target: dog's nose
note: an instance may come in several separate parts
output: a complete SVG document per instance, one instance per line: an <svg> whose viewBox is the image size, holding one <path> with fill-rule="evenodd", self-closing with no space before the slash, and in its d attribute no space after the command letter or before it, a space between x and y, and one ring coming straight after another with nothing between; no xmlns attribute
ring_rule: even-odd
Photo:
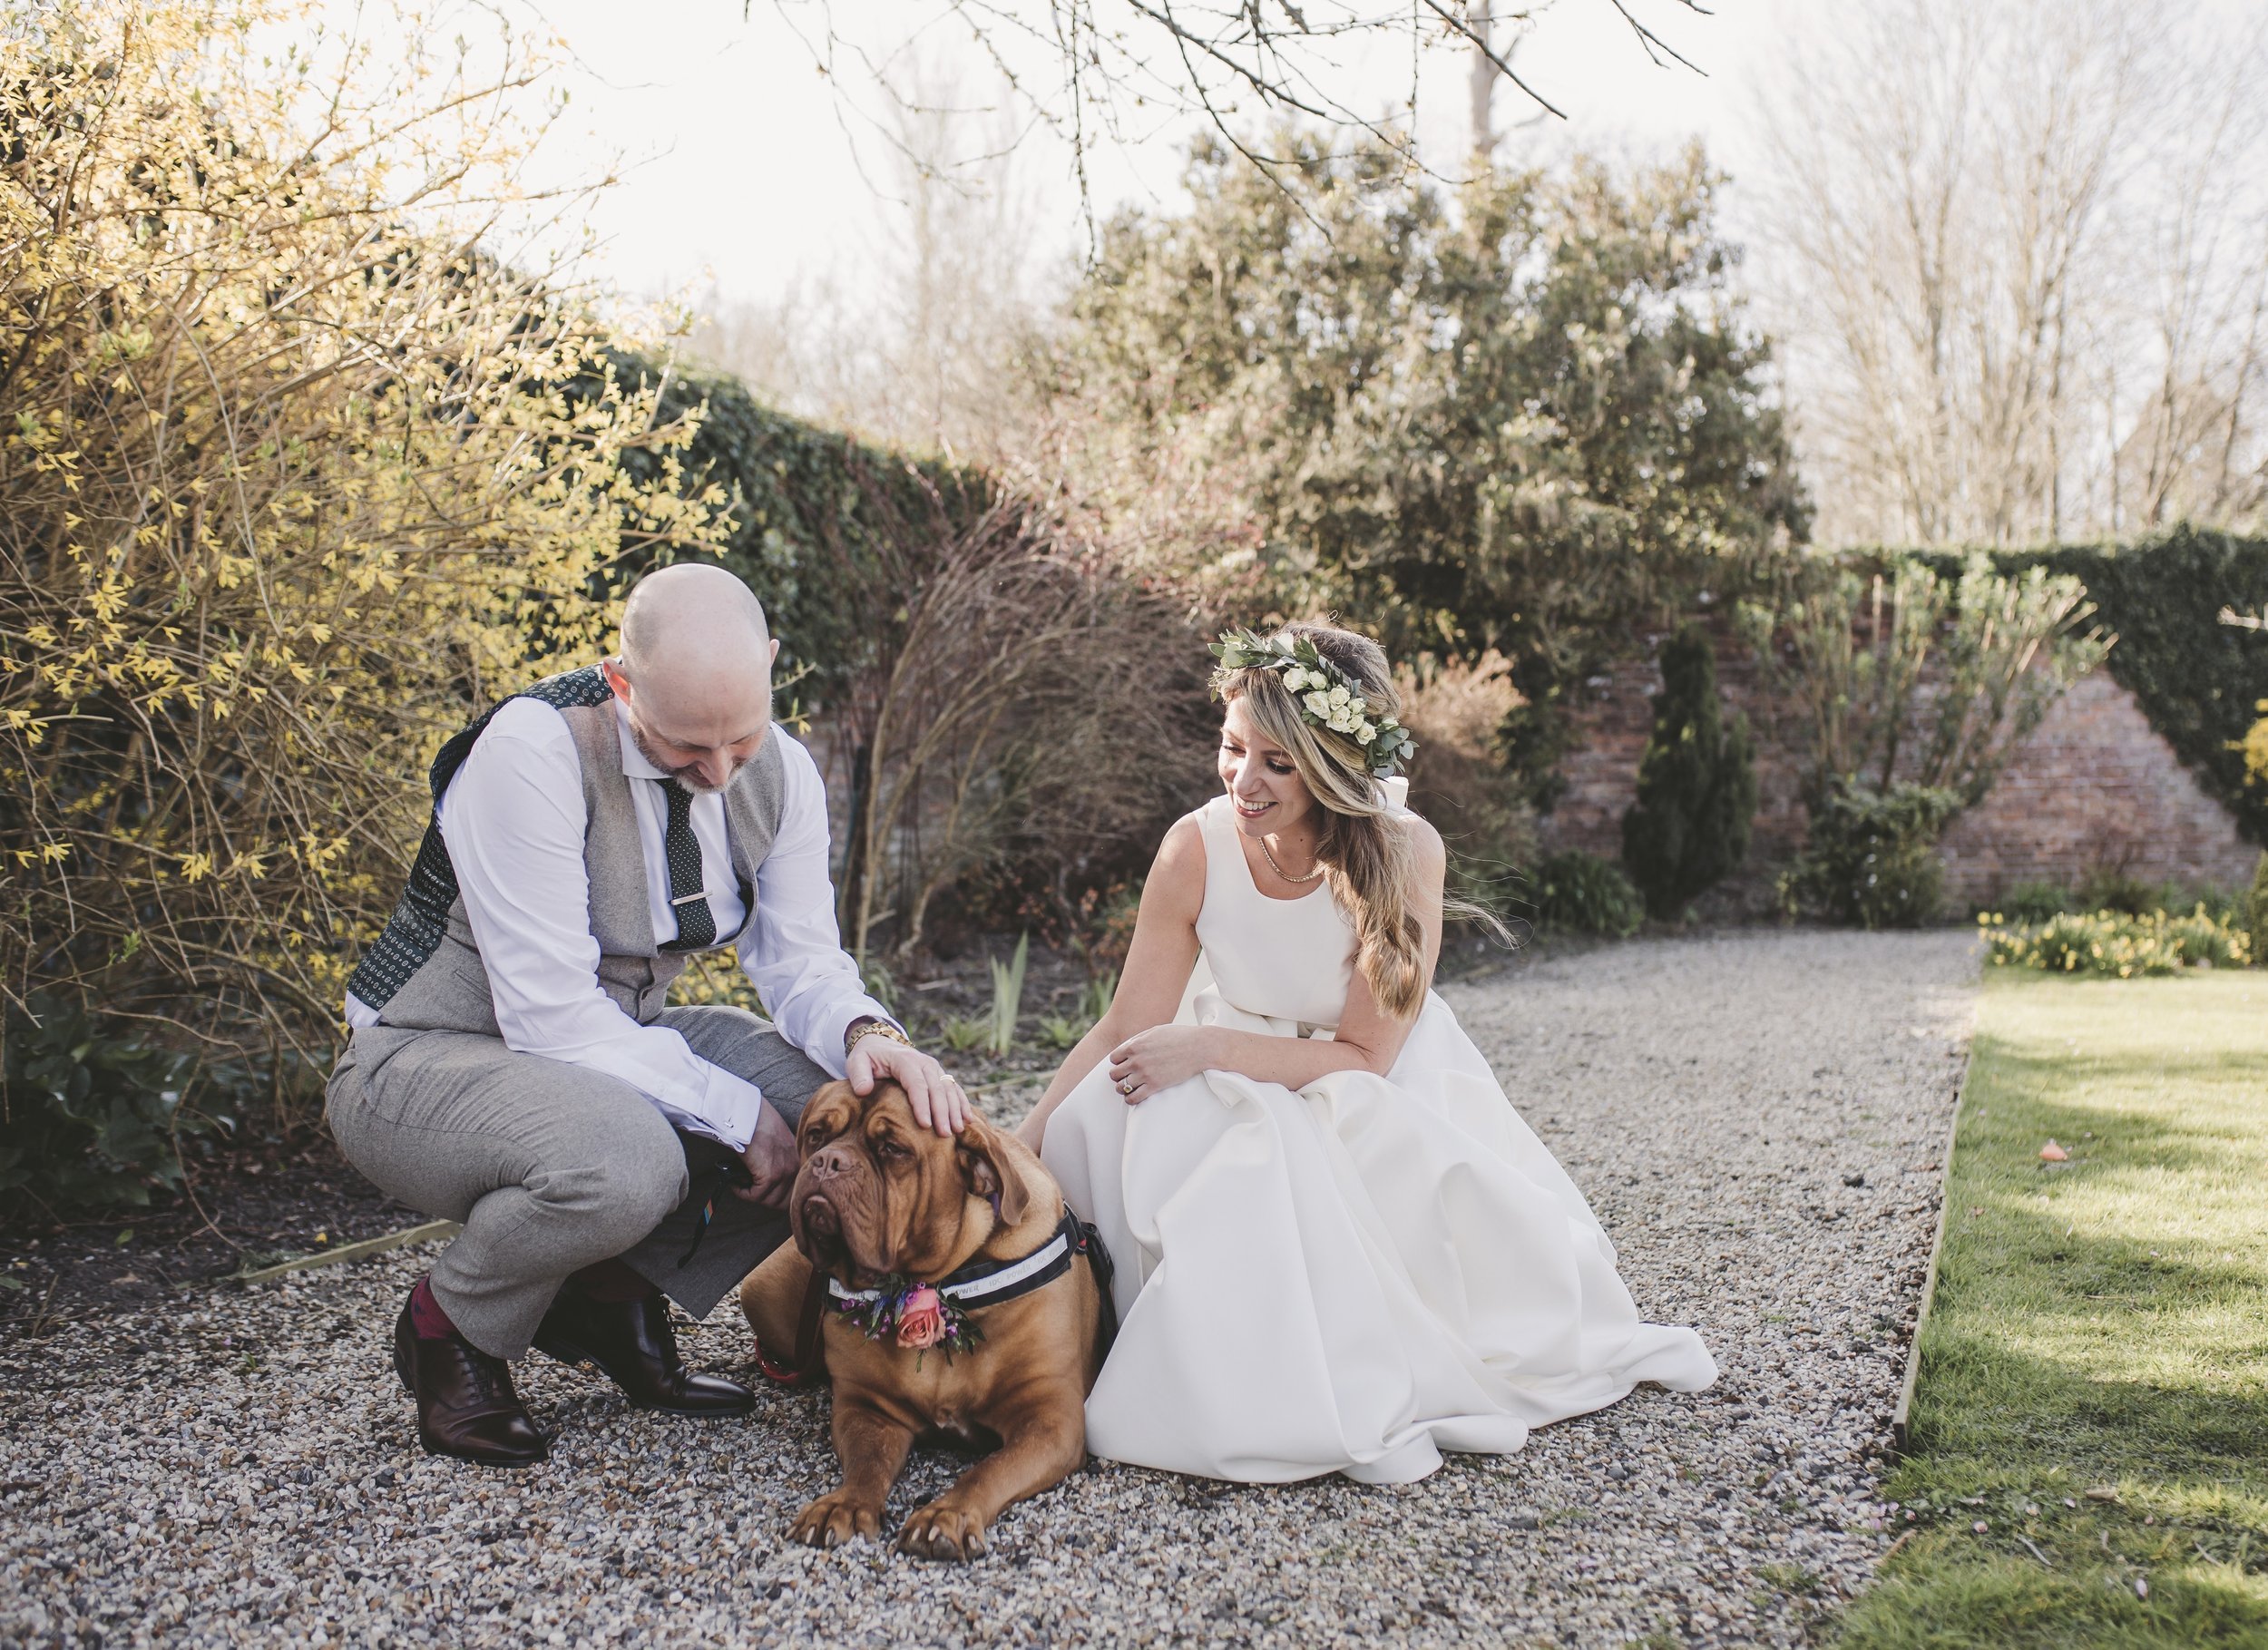
<svg viewBox="0 0 2268 1650"><path fill-rule="evenodd" d="M846 1172L851 1165L848 1152L838 1144L824 1147L810 1158L807 1167L815 1176L822 1179L838 1176Z"/></svg>

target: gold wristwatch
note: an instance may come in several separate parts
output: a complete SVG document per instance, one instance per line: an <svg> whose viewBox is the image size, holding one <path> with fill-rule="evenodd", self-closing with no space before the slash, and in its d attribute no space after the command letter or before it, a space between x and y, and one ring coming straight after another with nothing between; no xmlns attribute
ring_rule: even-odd
<svg viewBox="0 0 2268 1650"><path fill-rule="evenodd" d="M846 1058L862 1040L871 1036L879 1036L909 1048L914 1047L912 1040L900 1028L887 1020L869 1017L854 1021L846 1030L844 1046Z"/></svg>

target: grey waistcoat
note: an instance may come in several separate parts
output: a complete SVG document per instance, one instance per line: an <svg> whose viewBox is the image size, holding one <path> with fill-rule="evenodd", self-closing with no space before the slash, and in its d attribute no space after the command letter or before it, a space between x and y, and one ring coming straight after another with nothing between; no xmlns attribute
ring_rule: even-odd
<svg viewBox="0 0 2268 1650"><path fill-rule="evenodd" d="M685 968L685 953L662 951L653 931L646 867L631 788L634 782L621 770L621 747L611 694L595 667L544 679L513 698L536 697L558 709L570 727L578 756L585 805L584 860L589 877L589 929L600 946L599 984L624 1011L641 1023L650 1022L665 1005L669 984ZM406 887L382 935L359 962L348 989L388 1026L501 1036L486 973L435 818L428 826ZM756 914L756 874L777 835L784 801L784 774L777 740L769 737L723 792L729 853L748 911L741 930L717 938L716 947L733 945ZM432 769L432 790L436 810L443 793L501 703L445 745Z"/></svg>

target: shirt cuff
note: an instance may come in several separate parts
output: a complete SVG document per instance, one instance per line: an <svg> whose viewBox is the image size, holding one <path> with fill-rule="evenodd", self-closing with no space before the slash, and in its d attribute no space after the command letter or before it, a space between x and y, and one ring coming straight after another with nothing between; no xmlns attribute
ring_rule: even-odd
<svg viewBox="0 0 2268 1650"><path fill-rule="evenodd" d="M831 1076L839 1079L846 1074L846 1057L842 1042L853 1022L864 1019L876 1019L902 1031L904 1028L896 1017L870 997L861 996L846 999L819 1016L814 1031L818 1034L818 1046L807 1048L805 1051Z"/></svg>
<svg viewBox="0 0 2268 1650"><path fill-rule="evenodd" d="M754 1137L765 1102L759 1088L719 1066L705 1061L706 1069L699 1117L694 1125L696 1131L710 1136L737 1152L744 1150Z"/></svg>

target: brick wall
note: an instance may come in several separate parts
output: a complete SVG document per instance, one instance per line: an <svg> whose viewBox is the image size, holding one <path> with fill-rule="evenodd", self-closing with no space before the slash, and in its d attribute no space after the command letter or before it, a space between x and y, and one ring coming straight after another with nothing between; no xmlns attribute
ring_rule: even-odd
<svg viewBox="0 0 2268 1650"><path fill-rule="evenodd" d="M2146 879L2226 887L2248 886L2261 849L2243 839L2229 811L2203 790L2127 691L2099 670L2080 681L2052 708L1989 796L1954 823L1943 842L1949 907L1989 904L2019 882L2047 881L2068 886L2095 868L2116 869ZM1540 826L1544 848L1578 847L1618 860L1621 817L1631 803L1660 677L1648 648L1647 657L1626 660L1584 687L1572 711L1574 747L1560 767L1566 792ZM1800 797L1805 732L1796 714L1764 690L1752 656L1717 625L1719 688L1728 707L1745 714L1755 735L1759 802L1747 862L1710 903L1722 914L1757 914L1770 907L1773 878L1802 845L1806 822Z"/></svg>
<svg viewBox="0 0 2268 1650"><path fill-rule="evenodd" d="M1951 825L1942 844L1950 899L1988 905L2017 884L2032 880L2068 884L2089 867L2117 869L2148 880L2236 888L2249 884L2261 849L2242 838L2230 812L2204 791L2145 717L2134 696L2099 670L2078 682L2052 708L1991 794Z"/></svg>

